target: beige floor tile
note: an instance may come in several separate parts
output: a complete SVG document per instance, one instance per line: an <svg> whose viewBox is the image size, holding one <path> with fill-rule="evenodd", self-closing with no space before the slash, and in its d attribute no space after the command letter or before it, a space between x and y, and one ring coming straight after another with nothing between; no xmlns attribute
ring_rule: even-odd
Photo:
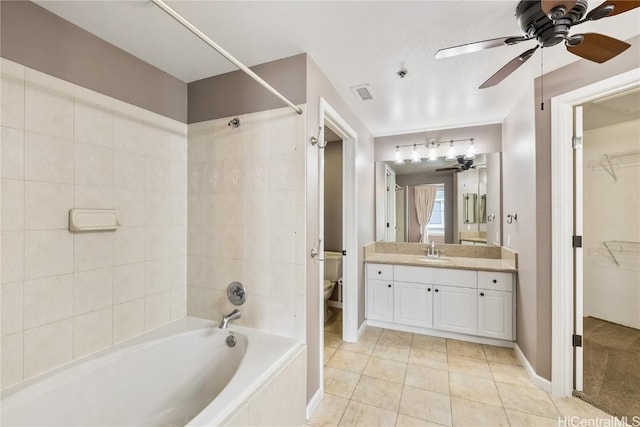
<svg viewBox="0 0 640 427"><path fill-rule="evenodd" d="M505 409L512 409L548 418L557 418L560 414L553 403L548 393L538 388L508 384L500 382L496 382L497 387Z"/></svg>
<svg viewBox="0 0 640 427"><path fill-rule="evenodd" d="M447 354L445 353L427 350L419 348L411 348L409 359L410 364L425 366L437 369L448 370Z"/></svg>
<svg viewBox="0 0 640 427"><path fill-rule="evenodd" d="M373 352L373 356L394 360L400 362L406 363L409 357L410 347L408 346L401 346L389 344L378 342Z"/></svg>
<svg viewBox="0 0 640 427"><path fill-rule="evenodd" d="M367 363L369 357L365 355L339 350L337 350L329 360L326 365L326 366L349 371L356 372L360 374L364 369Z"/></svg>
<svg viewBox="0 0 640 427"><path fill-rule="evenodd" d="M396 418L396 413L354 401L351 400L340 422L339 426L368 426L372 427L377 426L383 427L394 426Z"/></svg>
<svg viewBox="0 0 640 427"><path fill-rule="evenodd" d="M563 398L552 396L550 396L553 402L562 415L569 416L577 416L583 418L589 418L593 419L600 418L604 418L609 419L611 416L603 411L576 397L569 397Z"/></svg>
<svg viewBox="0 0 640 427"><path fill-rule="evenodd" d="M402 392L402 386L401 384L370 377L363 375L360 380L351 398L354 401L368 404L380 408L395 412L397 412L399 405Z"/></svg>
<svg viewBox="0 0 640 427"><path fill-rule="evenodd" d="M366 341L371 341L376 342L378 339L383 330L382 328L374 327L370 326L366 326L365 330L364 330L359 339L359 340Z"/></svg>
<svg viewBox="0 0 640 427"><path fill-rule="evenodd" d="M511 427L557 427L562 424L558 424L558 418L553 419L545 418L538 416L517 411L509 409L505 409L505 411L509 421Z"/></svg>
<svg viewBox="0 0 640 427"><path fill-rule="evenodd" d="M502 406L499 394L495 384L492 380L469 376L453 373L449 373L450 389L450 396L498 406Z"/></svg>
<svg viewBox="0 0 640 427"><path fill-rule="evenodd" d="M325 393L322 400L310 418L307 422L309 424L316 427L337 426L350 400L340 397Z"/></svg>
<svg viewBox="0 0 640 427"><path fill-rule="evenodd" d="M510 348L498 347L497 346L483 345L483 349L485 353L487 360L495 362L516 365L521 365L520 361L517 356L514 350Z"/></svg>
<svg viewBox="0 0 640 427"><path fill-rule="evenodd" d="M339 348L340 350L353 352L367 355L371 355L375 346L375 343L370 341L365 341L361 340L355 343L349 343L343 341Z"/></svg>
<svg viewBox="0 0 640 427"><path fill-rule="evenodd" d="M403 391L400 406L399 413L413 417L422 419L447 426L451 426L451 406L449 396L442 394L405 385Z"/></svg>
<svg viewBox="0 0 640 427"><path fill-rule="evenodd" d="M481 344L474 343L463 341L447 339L447 351L449 355L454 355L479 359L486 360L486 358Z"/></svg>
<svg viewBox="0 0 640 427"><path fill-rule="evenodd" d="M394 382L402 384L404 382L407 364L388 359L385 359L372 356L369 360L363 374L372 377Z"/></svg>
<svg viewBox="0 0 640 427"><path fill-rule="evenodd" d="M341 334L338 334L330 332L325 331L324 336L324 347L338 348L342 342L342 338Z"/></svg>
<svg viewBox="0 0 640 427"><path fill-rule="evenodd" d="M405 380L405 384L411 386L444 394L449 394L449 382L448 373L445 371L424 366L408 364Z"/></svg>
<svg viewBox="0 0 640 427"><path fill-rule="evenodd" d="M532 387L536 387L531 381L525 369L520 366L493 362L489 362L489 366L491 370L494 380L496 381L519 385Z"/></svg>
<svg viewBox="0 0 640 427"><path fill-rule="evenodd" d="M379 343L391 344L401 346L411 346L412 338L413 333L384 329L381 334L378 340Z"/></svg>
<svg viewBox="0 0 640 427"><path fill-rule="evenodd" d="M483 360L471 358L452 355L448 355L448 363L449 371L466 375L489 379L493 379L492 373L487 362Z"/></svg>
<svg viewBox="0 0 640 427"><path fill-rule="evenodd" d="M323 352L323 360L325 365L329 360L336 350L336 348L328 347L324 347Z"/></svg>
<svg viewBox="0 0 640 427"><path fill-rule="evenodd" d="M398 414L396 421L396 427L440 427L443 425L434 423L424 420L418 418L414 418L403 414Z"/></svg>
<svg viewBox="0 0 640 427"><path fill-rule="evenodd" d="M452 412L452 420L453 426L461 426L478 427L485 426L492 427L509 426L509 424L504 409L500 407L458 398L451 398Z"/></svg>
<svg viewBox="0 0 640 427"><path fill-rule="evenodd" d="M347 398L351 398L354 390L360 378L360 374L330 367L324 367L324 391L331 394Z"/></svg>
<svg viewBox="0 0 640 427"><path fill-rule="evenodd" d="M414 348L420 348L432 351L447 352L446 339L444 338L418 334L414 334L411 346Z"/></svg>

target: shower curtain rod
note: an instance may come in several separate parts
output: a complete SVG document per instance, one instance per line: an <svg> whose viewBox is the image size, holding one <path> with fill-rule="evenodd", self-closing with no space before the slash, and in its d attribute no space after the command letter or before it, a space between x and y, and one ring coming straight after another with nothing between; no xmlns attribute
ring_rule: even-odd
<svg viewBox="0 0 640 427"><path fill-rule="evenodd" d="M179 23L211 47L246 74L293 109L300 115L303 111L251 70L239 61L224 49L212 40L205 34L169 6L162 0L151 0L153 3Z"/></svg>

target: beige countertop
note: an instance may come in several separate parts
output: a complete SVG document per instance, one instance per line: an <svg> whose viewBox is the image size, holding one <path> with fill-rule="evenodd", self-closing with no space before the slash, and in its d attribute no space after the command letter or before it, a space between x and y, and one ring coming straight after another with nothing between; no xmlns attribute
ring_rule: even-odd
<svg viewBox="0 0 640 427"><path fill-rule="evenodd" d="M487 239L485 238L480 238L468 237L466 238L460 238L460 241L465 241L483 243L487 243Z"/></svg>

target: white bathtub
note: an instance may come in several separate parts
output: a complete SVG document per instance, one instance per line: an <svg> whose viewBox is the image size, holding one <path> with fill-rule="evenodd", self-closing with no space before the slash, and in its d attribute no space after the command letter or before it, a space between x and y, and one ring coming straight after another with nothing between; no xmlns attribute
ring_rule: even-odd
<svg viewBox="0 0 640 427"><path fill-rule="evenodd" d="M220 330L213 322L196 318L186 317L128 341L119 344L3 391L0 413L2 426L211 426L222 424L237 412L260 387L300 351L303 345L294 339L233 326L226 330ZM224 343L230 332L237 337L237 345L231 348Z"/></svg>

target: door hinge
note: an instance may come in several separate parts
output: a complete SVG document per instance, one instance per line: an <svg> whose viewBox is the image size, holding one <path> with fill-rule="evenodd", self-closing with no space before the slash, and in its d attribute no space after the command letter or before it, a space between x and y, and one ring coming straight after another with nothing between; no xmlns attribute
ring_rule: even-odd
<svg viewBox="0 0 640 427"><path fill-rule="evenodd" d="M573 237L572 235L572 247L575 248L582 248L582 236L578 236L574 235Z"/></svg>
<svg viewBox="0 0 640 427"><path fill-rule="evenodd" d="M581 137L576 136L572 137L572 148L575 149L582 148L583 140L583 138Z"/></svg>
<svg viewBox="0 0 640 427"><path fill-rule="evenodd" d="M345 256L347 255L347 251L346 250L342 250L342 255Z"/></svg>
<svg viewBox="0 0 640 427"><path fill-rule="evenodd" d="M574 334L573 336L572 334L572 342L574 347L582 347L582 337L583 336Z"/></svg>

